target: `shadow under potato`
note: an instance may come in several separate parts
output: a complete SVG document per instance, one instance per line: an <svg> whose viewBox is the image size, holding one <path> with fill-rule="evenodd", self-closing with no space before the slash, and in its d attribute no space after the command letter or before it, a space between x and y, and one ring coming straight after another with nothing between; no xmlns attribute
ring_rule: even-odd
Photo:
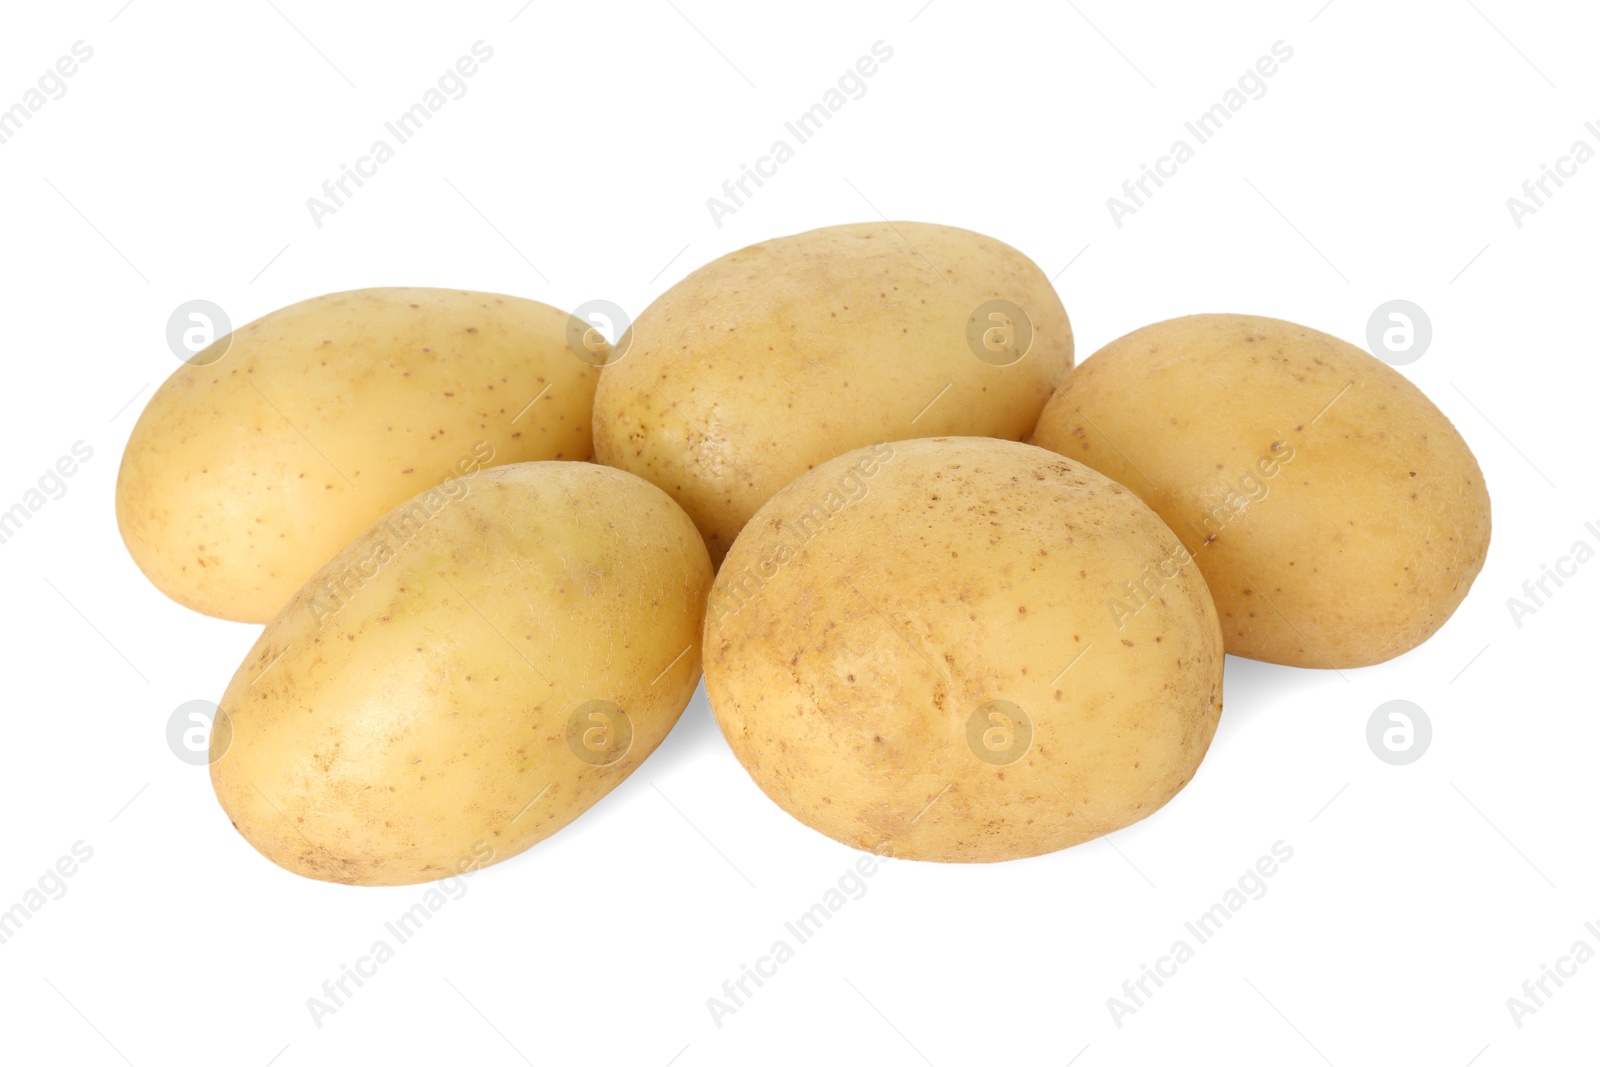
<svg viewBox="0 0 1600 1067"><path fill-rule="evenodd" d="M1261 716L1271 714L1283 704L1296 702L1303 693L1326 686L1331 672L1276 664L1229 655L1224 659L1223 710L1212 744L1213 750L1230 742L1235 734L1247 729Z"/></svg>
<svg viewBox="0 0 1600 1067"><path fill-rule="evenodd" d="M613 791L624 796L624 790L650 789L649 779L666 777L695 761L702 753L711 748L726 746L709 705L703 677L679 721L639 770Z"/></svg>

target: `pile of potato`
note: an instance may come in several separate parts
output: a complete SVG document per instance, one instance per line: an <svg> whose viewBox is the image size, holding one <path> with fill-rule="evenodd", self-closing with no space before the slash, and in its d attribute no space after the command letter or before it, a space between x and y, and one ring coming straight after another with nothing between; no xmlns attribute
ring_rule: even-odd
<svg viewBox="0 0 1600 1067"><path fill-rule="evenodd" d="M991 237L927 223L838 226L757 244L704 266L665 292L611 349L568 313L511 296L403 287L332 294L267 314L186 363L155 393L130 437L116 488L118 525L137 566L170 598L211 616L267 624L221 699L212 738L212 785L232 823L267 858L306 877L366 886L424 882L515 855L570 823L641 764L679 719L704 669L711 706L734 753L766 795L802 822L850 846L915 860L996 861L1059 850L1133 823L1164 805L1195 775L1221 716L1224 652L1304 668L1349 668L1385 661L1422 643L1456 610L1485 561L1491 507L1477 461L1447 418L1399 373L1350 344L1293 323L1242 315L1200 315L1153 324L1112 342L1075 370L1071 324L1049 281L1029 258Z"/></svg>

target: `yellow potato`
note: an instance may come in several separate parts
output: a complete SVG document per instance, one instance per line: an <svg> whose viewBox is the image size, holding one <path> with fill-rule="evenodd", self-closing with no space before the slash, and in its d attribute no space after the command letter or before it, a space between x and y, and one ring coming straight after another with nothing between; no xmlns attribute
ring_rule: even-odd
<svg viewBox="0 0 1600 1067"><path fill-rule="evenodd" d="M1072 367L1073 349L1069 320L1047 278L1027 256L992 238L951 227L909 222L835 226L767 241L730 254L699 269L662 295L632 325L630 345L602 373L595 406L596 458L646 478L669 492L695 520L717 562L756 509L785 484L831 457L874 442L944 434L967 434L1019 439L1029 433L1053 386Z"/></svg>
<svg viewBox="0 0 1600 1067"><path fill-rule="evenodd" d="M1092 470L1030 445L976 437L882 443L828 461L776 494L745 527L716 577L705 621L705 673L711 706L736 756L766 794L794 817L846 845L910 859L992 861L1035 855L1077 844L1144 818L1170 800L1193 776L1214 734L1221 708L1223 643L1209 592L1193 568L1179 572L1148 608L1119 626L1106 606L1149 560L1171 553L1177 539L1134 494Z"/></svg>
<svg viewBox="0 0 1600 1067"><path fill-rule="evenodd" d="M1230 654L1303 667L1348 668L1378 663L1406 652L1431 636L1457 608L1483 565L1490 537L1490 504L1482 474L1467 444L1444 415L1401 374L1353 345L1307 327L1269 318L1211 313L1156 323L1113 341L1067 377L1039 420L1034 443L1088 464L1138 493L1179 535L1211 586ZM1121 602L1133 612L1147 592L1135 587ZM1159 579L1140 583L1159 590Z"/></svg>
<svg viewBox="0 0 1600 1067"><path fill-rule="evenodd" d="M700 626L713 569L691 521L662 491L631 475L591 463L539 462L491 468L426 491L380 520L323 567L268 625L225 692L212 738L212 780L220 803L243 836L272 862L307 877L350 884L389 885L429 881L513 856L568 824L631 773L657 747L685 708L700 678Z"/></svg>
<svg viewBox="0 0 1600 1067"><path fill-rule="evenodd" d="M132 432L119 473L115 505L123 538L137 565L158 588L178 602L209 615L251 623L268 620L312 573L380 515L429 486L488 465L540 459L586 460L592 456L590 417L597 370L567 349L568 313L516 297L448 290L392 288L336 293L282 308L236 331L179 368L155 393Z"/></svg>

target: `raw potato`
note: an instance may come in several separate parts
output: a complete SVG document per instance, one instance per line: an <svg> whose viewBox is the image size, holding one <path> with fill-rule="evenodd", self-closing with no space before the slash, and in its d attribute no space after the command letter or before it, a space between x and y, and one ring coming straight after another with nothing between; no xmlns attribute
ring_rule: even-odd
<svg viewBox="0 0 1600 1067"><path fill-rule="evenodd" d="M1134 490L1176 531L1211 585L1230 654L1302 667L1351 668L1386 661L1422 643L1452 615L1483 565L1490 537L1490 504L1481 471L1466 443L1445 416L1401 374L1353 345L1306 327L1270 318L1213 314L1174 319L1142 328L1109 344L1069 375L1040 418L1034 442L1090 465Z"/></svg>
<svg viewBox="0 0 1600 1067"><path fill-rule="evenodd" d="M249 843L281 867L312 878L349 884L390 885L428 881L513 856L568 824L626 777L656 748L686 707L700 676L699 629L713 572L702 541L687 516L663 492L629 474L589 463L543 462L497 467L443 484L390 513L327 564L267 627L227 688L212 739L212 782L224 810Z"/></svg>
<svg viewBox="0 0 1600 1067"><path fill-rule="evenodd" d="M567 349L568 313L526 299L453 290L390 288L337 293L294 304L248 324L181 367L158 389L130 435L115 494L119 526L130 553L145 575L173 600L211 616L263 623L323 564L380 515L426 488L486 465L543 459L588 460L592 454L590 419L597 370Z"/></svg>
<svg viewBox="0 0 1600 1067"><path fill-rule="evenodd" d="M1078 844L1141 819L1168 802L1193 776L1214 734L1221 708L1222 641L1210 594L1193 568L1180 572L1145 610L1118 627L1106 605L1149 561L1170 555L1177 539L1131 492L1084 466L1032 446L977 437L898 442L861 449L823 464L771 498L741 534L716 578L704 628L709 701L734 752L763 791L798 820L850 846L910 859L992 861L1036 855Z"/></svg>
<svg viewBox="0 0 1600 1067"><path fill-rule="evenodd" d="M1020 439L1029 433L1055 384L1072 367L1073 347L1069 319L1048 279L1030 259L1000 241L969 231L920 222L842 225L770 240L727 255L690 274L647 308L632 326L631 348L603 370L594 408L597 459L645 477L675 496L704 534L714 561L719 562L754 511L785 484L831 457L877 441L956 433ZM1025 318L989 305L990 301L1009 301Z"/></svg>

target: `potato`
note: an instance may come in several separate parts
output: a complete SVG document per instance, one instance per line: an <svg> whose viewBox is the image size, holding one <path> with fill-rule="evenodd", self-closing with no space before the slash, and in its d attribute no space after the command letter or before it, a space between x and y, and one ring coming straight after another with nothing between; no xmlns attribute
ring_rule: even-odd
<svg viewBox="0 0 1600 1067"><path fill-rule="evenodd" d="M978 233L924 223L886 222L831 227L764 242L717 259L672 287L638 316L623 354L603 370L594 408L596 458L649 479L673 495L703 532L714 561L719 561L756 509L784 485L827 459L873 442L946 434L970 434L1019 439L1027 435L1056 383L1073 365L1072 333L1059 298L1038 266L1012 247Z"/></svg>
<svg viewBox="0 0 1600 1067"><path fill-rule="evenodd" d="M322 565L379 516L424 489L487 465L539 459L589 459L593 453L589 418L598 371L567 349L568 314L526 299L450 290L393 288L331 294L280 309L232 333L181 367L156 391L131 434L118 478L115 507L124 541L138 566L160 590L183 605L228 620L264 623Z"/></svg>
<svg viewBox="0 0 1600 1067"><path fill-rule="evenodd" d="M431 880L513 856L570 823L631 773L653 751L678 719L700 678L700 625L713 572L702 541L687 516L663 492L634 476L590 463L539 462L491 468L426 491L377 522L324 566L267 626L222 698L212 742L212 781L222 807L245 838L273 863L311 878L350 884L393 885Z"/></svg>
<svg viewBox="0 0 1600 1067"><path fill-rule="evenodd" d="M1229 653L1302 667L1351 668L1389 660L1427 640L1456 610L1483 565L1490 537L1490 503L1478 463L1450 421L1404 376L1351 344L1307 327L1255 316L1210 314L1169 320L1139 329L1109 344L1069 375L1040 418L1034 443L1090 465L1134 490L1176 531L1209 583L1220 614ZM1148 592L1135 588L1123 602L1133 612Z"/></svg>
<svg viewBox="0 0 1600 1067"><path fill-rule="evenodd" d="M1170 555L1178 539L1134 494L1090 469L1030 445L982 438L945 438L880 444L828 461L773 496L742 531L716 577L705 623L706 682L712 708L733 751L764 793L797 819L846 845L905 858L948 861L994 861L1042 854L1086 841L1144 818L1169 801L1194 775L1219 722L1224 654L1217 617L1204 581L1192 568L1178 572L1146 609L1118 624L1106 607L1150 560Z"/></svg>

